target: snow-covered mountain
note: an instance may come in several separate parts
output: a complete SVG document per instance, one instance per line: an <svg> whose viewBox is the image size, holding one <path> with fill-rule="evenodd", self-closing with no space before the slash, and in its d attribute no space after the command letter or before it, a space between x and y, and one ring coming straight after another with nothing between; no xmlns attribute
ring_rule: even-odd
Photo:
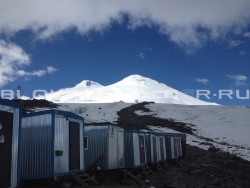
<svg viewBox="0 0 250 188"><path fill-rule="evenodd" d="M144 106L150 110L147 112L138 110L133 112L139 116L149 115L164 119L171 119L176 122L183 122L190 126L193 130L193 134L187 134L187 144L194 145L206 149L212 145L224 151L237 154L245 159L250 160L250 139L248 138L250 133L250 106L222 106L211 103L205 102L184 94L164 84L158 82L154 80L137 75L132 75L114 84L108 86L104 86L93 81L85 80L73 87L60 90L47 95L46 99L57 103L61 103L58 108L62 110L70 111L84 117L85 123L96 123L109 122L116 123L119 117L117 113L122 109L129 107L137 102L148 101L153 101L157 104L152 103ZM170 132L176 132L168 128L149 124L144 125L155 131ZM40 108L38 111L45 110Z"/></svg>
<svg viewBox="0 0 250 188"><path fill-rule="evenodd" d="M105 86L93 81L85 80L78 84L74 87L70 88L61 89L55 92L48 93L46 96L46 100L52 101L56 103L109 103L123 101L123 102L132 103L147 101L152 101L158 103L178 104L193 105L215 105L215 103L211 103L202 101L185 94L164 84L148 78L138 75L131 75L118 82L111 85Z"/></svg>

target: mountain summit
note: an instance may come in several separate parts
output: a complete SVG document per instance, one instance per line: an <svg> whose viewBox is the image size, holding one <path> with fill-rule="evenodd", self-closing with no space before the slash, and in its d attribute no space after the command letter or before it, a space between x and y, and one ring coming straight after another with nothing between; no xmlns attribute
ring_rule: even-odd
<svg viewBox="0 0 250 188"><path fill-rule="evenodd" d="M146 101L151 101L157 103L181 104L190 105L215 105L215 103L211 103L199 100L183 93L164 84L156 81L155 80L138 75L131 75L116 83L107 86L103 86L96 82L88 80L83 80L82 82L71 88L61 89L55 92L49 93L46 95L46 99L58 103L110 103L117 102L121 101L129 103L136 103Z"/></svg>
<svg viewBox="0 0 250 188"><path fill-rule="evenodd" d="M91 87L89 86L94 87L104 87L102 85L96 82L88 80L83 80L83 81L75 86L76 87Z"/></svg>

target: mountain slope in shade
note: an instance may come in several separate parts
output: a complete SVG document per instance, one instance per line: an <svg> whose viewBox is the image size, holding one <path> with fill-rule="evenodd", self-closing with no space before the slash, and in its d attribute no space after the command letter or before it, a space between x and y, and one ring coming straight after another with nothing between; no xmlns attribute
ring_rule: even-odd
<svg viewBox="0 0 250 188"><path fill-rule="evenodd" d="M108 86L103 86L96 82L85 80L75 86L76 87L62 89L58 91L50 93L46 95L46 99L58 103L110 103L114 102L123 101L129 103L141 102L146 101L152 101L156 103L182 104L189 105L217 105L214 103L205 102L187 95L176 90L164 84L148 78L138 75L131 75L116 83Z"/></svg>

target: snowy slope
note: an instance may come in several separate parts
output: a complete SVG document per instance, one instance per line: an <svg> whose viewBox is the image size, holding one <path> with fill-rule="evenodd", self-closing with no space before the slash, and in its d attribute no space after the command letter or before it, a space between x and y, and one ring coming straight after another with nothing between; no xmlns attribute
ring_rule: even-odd
<svg viewBox="0 0 250 188"><path fill-rule="evenodd" d="M243 158L250 161L250 141L249 137L250 133L250 106L233 106L199 105L186 105L164 104L154 103L156 104L150 104L145 106L153 112L148 112L136 111L135 113L141 116L146 115L150 115L161 118L168 119L170 118L177 122L183 122L189 124L193 131L194 135L187 135L187 143L204 149L208 149L212 145L224 151L237 154ZM116 102L114 103L72 103L60 104L59 109L73 112L84 117L86 123L98 123L107 122L116 123L118 117L117 112L124 108L131 106L133 103ZM164 132L175 132L177 131L157 126L148 125L149 128L155 131ZM46 109L37 109L39 111Z"/></svg>
<svg viewBox="0 0 250 188"><path fill-rule="evenodd" d="M148 78L138 75L131 75L116 83L111 85L105 86L92 81L85 80L75 86L76 87L62 89L58 91L47 94L46 97L47 100L52 101L56 103L109 103L123 101L129 103L141 102L146 101L153 101L157 103L181 104L192 105L213 105L216 103L211 103L205 102L187 95L176 90L164 84ZM45 97L40 97L43 99Z"/></svg>
<svg viewBox="0 0 250 188"><path fill-rule="evenodd" d="M131 103L116 102L114 103L72 103L60 104L61 106L57 107L61 110L69 111L77 114L84 117L84 120L85 124L92 123L99 123L108 122L113 123L115 124L118 118L117 112L124 108L128 107L132 105Z"/></svg>
<svg viewBox="0 0 250 188"><path fill-rule="evenodd" d="M170 104L166 105L162 104L150 104L145 106L150 109L153 116L166 119L170 118L175 121L187 123L197 131L194 131L195 135L188 135L187 140L190 145L195 145L206 149L211 145L205 145L201 143L211 144L225 151L236 154L250 161L250 115L250 106L208 106L202 105L198 106L182 105L176 105ZM148 115L151 113L146 113L139 111L135 112L139 115ZM207 141L201 137L212 139L213 140ZM152 129L156 130L160 129L155 127L151 127ZM164 127L162 132L168 131Z"/></svg>

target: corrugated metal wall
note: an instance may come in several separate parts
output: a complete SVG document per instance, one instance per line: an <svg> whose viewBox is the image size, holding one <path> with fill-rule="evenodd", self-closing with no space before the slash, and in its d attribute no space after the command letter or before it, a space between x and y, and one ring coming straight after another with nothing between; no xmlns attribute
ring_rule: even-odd
<svg viewBox="0 0 250 188"><path fill-rule="evenodd" d="M181 137L176 137L177 141L177 153L178 157L181 157L182 156L182 152L181 141Z"/></svg>
<svg viewBox="0 0 250 188"><path fill-rule="evenodd" d="M41 178L45 176L55 176L60 174L69 172L69 122L75 122L79 123L79 136L80 163L80 169L75 170L84 170L84 146L83 139L84 133L83 126L83 121L66 116L63 114L64 112L58 112L54 111L48 112L45 111L44 114L40 115L35 114L32 116L24 117L22 118L21 145L21 177L32 178L37 177ZM56 156L55 153L58 150L63 152L62 156ZM56 113L62 113L62 114L58 114Z"/></svg>
<svg viewBox="0 0 250 188"><path fill-rule="evenodd" d="M165 136L161 135L158 136L159 149L159 153L158 151L159 155L158 154L159 157L157 158L161 161L166 161L167 160L166 147ZM162 150L164 151L161 151L161 146L160 139L162 139ZM162 152L164 153L161 153Z"/></svg>
<svg viewBox="0 0 250 188"><path fill-rule="evenodd" d="M55 115L55 136L54 151L58 150L63 151L63 156L55 156L54 161L54 172L57 173L64 173L69 171L69 121L75 122L79 123L79 127L80 133L79 131L80 137L79 136L80 140L79 139L80 145L80 169L83 170L84 168L84 155L83 134L83 122L76 119L70 118L66 118L65 116L59 115Z"/></svg>
<svg viewBox="0 0 250 188"><path fill-rule="evenodd" d="M109 125L104 125L96 126L93 125L89 126L84 126L85 136L88 137L88 148L85 152L85 163L86 169L95 161L104 154L104 159L98 161L97 166L99 166L103 169L112 169L123 168L125 164L124 149L124 129L115 126Z"/></svg>
<svg viewBox="0 0 250 188"><path fill-rule="evenodd" d="M58 173L68 172L69 170L69 128L69 123L64 116L56 115L55 116L55 137L54 150L62 150L63 152L63 156L55 156L54 167L55 171L53 172Z"/></svg>
<svg viewBox="0 0 250 188"><path fill-rule="evenodd" d="M109 157L108 164L108 168L111 169L123 168L125 164L124 153L124 129L122 128L110 125L109 124L108 148L109 146L108 153Z"/></svg>
<svg viewBox="0 0 250 188"><path fill-rule="evenodd" d="M174 157L177 158L178 157L177 144L177 138L175 137L173 137L174 149Z"/></svg>
<svg viewBox="0 0 250 188"><path fill-rule="evenodd" d="M145 134L145 140L146 150L146 154L147 162L150 163L151 161L151 147L150 134Z"/></svg>
<svg viewBox="0 0 250 188"><path fill-rule="evenodd" d="M134 164L135 166L139 166L140 164L140 149L139 144L140 146L139 141L139 134L137 133L133 133L133 145L134 153L133 151L134 157Z"/></svg>
<svg viewBox="0 0 250 188"><path fill-rule="evenodd" d="M160 157L159 154L160 156L159 145L159 135L156 133L145 133L145 141L147 157L147 162L149 163L153 163L158 162L160 161ZM155 138L156 144L155 153L156 151L156 158L157 158L155 162L154 159L154 155L153 148L154 146L153 142L153 138Z"/></svg>
<svg viewBox="0 0 250 188"><path fill-rule="evenodd" d="M85 167L88 168L94 161L100 157L100 156L105 155L105 158L99 161L97 164L99 166L103 169L108 169L108 157L109 159L108 152L108 126L84 126L84 133L88 138L88 148L89 149L85 150Z"/></svg>
<svg viewBox="0 0 250 188"><path fill-rule="evenodd" d="M172 150L171 137L169 136L165 136L165 143L166 147L167 159L172 159Z"/></svg>
<svg viewBox="0 0 250 188"><path fill-rule="evenodd" d="M182 148L181 137L174 135L169 135L165 136L165 137L167 153L167 158L170 159L175 159L182 156Z"/></svg>
<svg viewBox="0 0 250 188"><path fill-rule="evenodd" d="M159 156L160 155L159 148L159 139L157 135L153 134L149 135L151 136L151 144L152 142L151 149L151 150L152 154L151 152L152 156L151 159L155 159L153 160L152 161L152 162L156 162L160 161ZM155 155L152 151L154 151L153 147L154 149L154 139L155 141L155 145L156 157L153 156Z"/></svg>
<svg viewBox="0 0 250 188"><path fill-rule="evenodd" d="M11 181L11 185L14 185L11 187L15 187L17 186L18 176L17 170L19 158L18 160L19 139L19 128L20 114L20 110L17 108L16 107L14 111L13 124L14 124L13 128L12 145L12 164Z"/></svg>
<svg viewBox="0 0 250 188"><path fill-rule="evenodd" d="M184 156L186 155L186 134L178 133L176 135L181 137L181 148L182 152L181 150L182 156Z"/></svg>
<svg viewBox="0 0 250 188"><path fill-rule="evenodd" d="M137 146L138 144L138 148L137 151L138 149L136 156L136 162L135 164L139 166L139 165L147 163L147 149L145 141L145 133L140 132L135 139L135 136L134 139ZM141 145L139 137L142 136L143 136L144 144L143 142L144 146L144 151L145 149L144 153L145 161L144 163L141 163L140 156L141 158L140 154L141 156L140 152L141 148L140 143Z"/></svg>
<svg viewBox="0 0 250 188"><path fill-rule="evenodd" d="M17 186L18 176L17 167L18 169L18 156L19 138L19 129L20 113L20 109L12 106L1 105L0 103L0 110L8 112L13 113L13 126L12 143L12 152L11 169L11 187L15 187Z"/></svg>
<svg viewBox="0 0 250 188"><path fill-rule="evenodd" d="M134 167L134 155L133 148L134 150L133 143L134 145L133 140L133 133L131 132L125 132L124 136L125 152L125 168L130 168Z"/></svg>
<svg viewBox="0 0 250 188"><path fill-rule="evenodd" d="M81 170L85 170L85 164L84 149L84 120L82 121L80 121L76 119L69 119L72 121L79 122L80 124L80 166Z"/></svg>
<svg viewBox="0 0 250 188"><path fill-rule="evenodd" d="M140 149L141 151L140 145L139 136L143 136L144 140L143 145L144 143L144 148L145 154L144 152L145 162L143 164L147 163L147 152L148 148L146 146L145 134L144 132L136 131L137 132L131 131L127 131L129 132L125 132L124 136L125 144L125 167L128 168L134 168L139 166L142 164L141 161L141 154Z"/></svg>
<svg viewBox="0 0 250 188"><path fill-rule="evenodd" d="M53 140L52 131L52 114L47 114L43 115L22 118L21 135L21 177L34 176L39 176L48 175L52 173L51 169L52 159L51 160L52 152L51 154Z"/></svg>

